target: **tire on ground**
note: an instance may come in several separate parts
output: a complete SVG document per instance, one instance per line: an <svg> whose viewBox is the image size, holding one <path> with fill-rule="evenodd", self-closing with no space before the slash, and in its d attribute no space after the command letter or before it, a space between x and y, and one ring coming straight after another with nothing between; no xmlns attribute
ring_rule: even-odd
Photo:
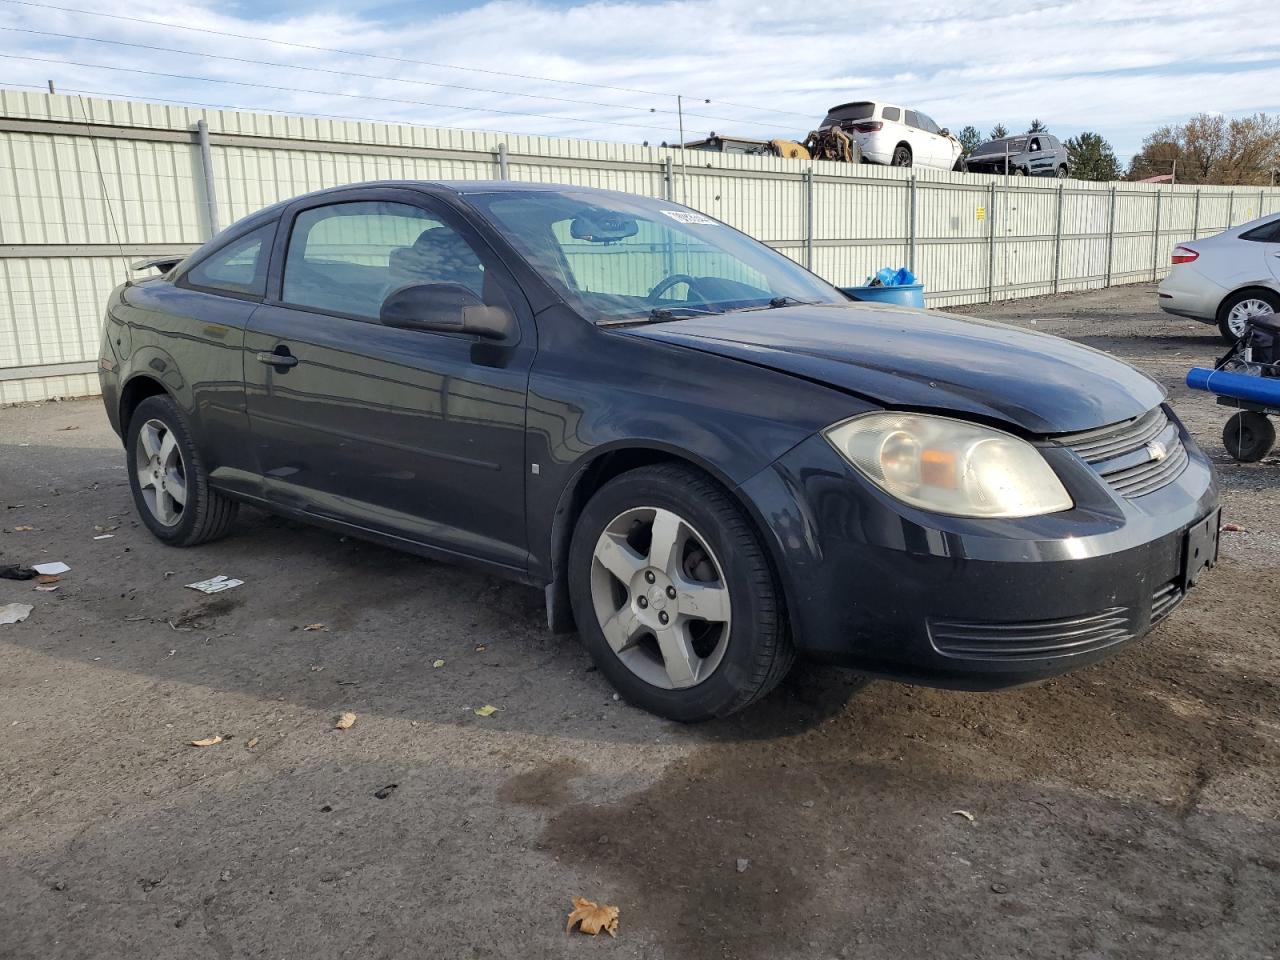
<svg viewBox="0 0 1280 960"><path fill-rule="evenodd" d="M210 487L207 472L193 439L187 419L177 404L165 394L145 398L133 412L126 433L126 453L128 478L136 509L152 534L168 545L184 547L196 545L223 537L229 532L238 510L238 503ZM136 446L143 425L152 420L161 422L173 436L181 454L186 478L186 502L183 506L181 519L171 526L161 523L144 499L135 459Z"/></svg>
<svg viewBox="0 0 1280 960"><path fill-rule="evenodd" d="M698 722L735 713L764 696L784 678L796 658L786 622L783 596L761 542L749 518L719 483L700 471L681 464L660 464L631 470L606 483L588 502L576 524L569 554L569 589L578 629L597 667L628 701L660 716L683 722ZM606 641L592 600L591 575L595 546L605 528L620 514L637 507L652 507L674 511L696 529L719 560L730 597L731 619L727 647L713 674L693 686L680 689L664 689L644 681L621 661Z"/></svg>
<svg viewBox="0 0 1280 960"><path fill-rule="evenodd" d="M1233 344L1237 341L1238 335L1232 332L1229 323L1230 312L1239 304L1248 300L1258 300L1268 304L1274 313L1280 314L1280 296L1270 291L1255 288L1236 292L1224 299L1218 310L1217 319L1220 335L1226 343Z"/></svg>

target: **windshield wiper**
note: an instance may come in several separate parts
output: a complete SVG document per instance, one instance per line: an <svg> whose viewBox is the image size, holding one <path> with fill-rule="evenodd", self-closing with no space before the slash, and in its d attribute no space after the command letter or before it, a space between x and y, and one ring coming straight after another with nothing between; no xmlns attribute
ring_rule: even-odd
<svg viewBox="0 0 1280 960"><path fill-rule="evenodd" d="M719 309L709 309L685 306L656 307L645 317L636 317L606 321L601 321L599 325L604 326L661 322L666 322L684 318L688 316L719 315L727 312Z"/></svg>
<svg viewBox="0 0 1280 960"><path fill-rule="evenodd" d="M806 301L787 295L775 297L770 300L768 306L773 309L785 307L791 305L815 305L815 301Z"/></svg>

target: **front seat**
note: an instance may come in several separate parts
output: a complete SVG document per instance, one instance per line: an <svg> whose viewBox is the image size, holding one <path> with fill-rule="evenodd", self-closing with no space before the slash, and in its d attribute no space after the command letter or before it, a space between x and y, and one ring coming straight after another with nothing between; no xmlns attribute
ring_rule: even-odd
<svg viewBox="0 0 1280 960"><path fill-rule="evenodd" d="M392 250L389 256L389 282L387 294L408 284L435 283L459 284L471 290L479 297L484 297L484 271L481 262L467 242L454 231L444 226L436 226L423 231L411 247L402 247Z"/></svg>

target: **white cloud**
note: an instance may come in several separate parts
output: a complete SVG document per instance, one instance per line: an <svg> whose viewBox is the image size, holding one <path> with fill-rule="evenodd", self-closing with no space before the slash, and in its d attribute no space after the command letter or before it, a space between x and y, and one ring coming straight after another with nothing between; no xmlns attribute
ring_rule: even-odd
<svg viewBox="0 0 1280 960"><path fill-rule="evenodd" d="M452 12L366 13L357 4L260 19L224 14L215 4L103 0L99 12L374 54L642 90L687 93L686 137L717 131L759 136L804 135L833 103L866 97L918 106L952 129L971 123L984 130L999 121L1015 129L1037 117L1061 134L1093 129L1111 138L1121 154L1133 151L1149 129L1200 112L1280 111L1280 4L1246 0L1169 4L1163 0L1068 0L1048 3L962 0L905 7L890 1L785 3L681 0L560 5L502 0ZM417 81L356 78L0 30L0 53L57 59L55 64L0 58L0 82L41 83L134 96L510 131L649 142L677 139L673 97L347 56L0 2L0 26L80 35ZM223 85L70 65L67 60L231 80L251 86ZM497 90L498 94L421 85L428 81ZM584 104L519 97L519 93L588 101ZM342 97L339 93L395 99L406 103ZM296 91L261 89L255 83L289 87Z"/></svg>

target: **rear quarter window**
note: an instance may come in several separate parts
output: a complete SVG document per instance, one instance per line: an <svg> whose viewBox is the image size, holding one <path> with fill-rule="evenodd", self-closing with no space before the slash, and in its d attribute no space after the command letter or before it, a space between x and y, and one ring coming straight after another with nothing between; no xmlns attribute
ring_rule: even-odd
<svg viewBox="0 0 1280 960"><path fill-rule="evenodd" d="M1240 235L1240 239L1256 242L1271 243L1280 243L1280 218L1254 228Z"/></svg>
<svg viewBox="0 0 1280 960"><path fill-rule="evenodd" d="M889 121L900 122L902 113L901 108L895 107L889 107L887 106L882 109L881 115L884 120Z"/></svg>
<svg viewBox="0 0 1280 960"><path fill-rule="evenodd" d="M277 227L274 221L235 238L206 256L182 274L178 281L183 285L212 292L244 297L261 297L265 295L267 269L271 244Z"/></svg>

